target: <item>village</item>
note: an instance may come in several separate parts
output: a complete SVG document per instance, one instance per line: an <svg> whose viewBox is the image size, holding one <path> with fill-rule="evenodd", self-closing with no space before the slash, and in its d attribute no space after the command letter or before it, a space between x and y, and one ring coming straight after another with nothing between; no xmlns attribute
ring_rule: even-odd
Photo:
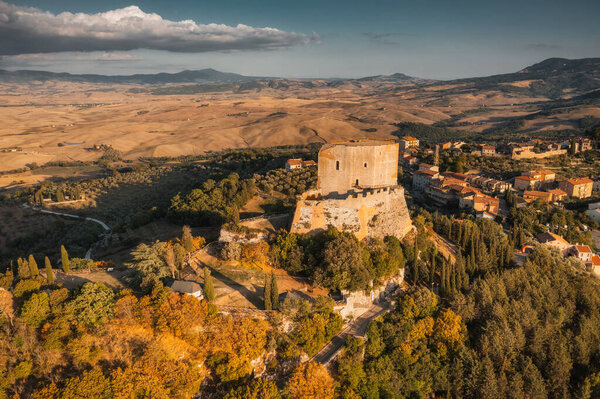
<svg viewBox="0 0 600 399"><path fill-rule="evenodd" d="M508 181L481 174L478 170L469 170L464 173L447 171L441 172L438 165L439 153L443 150L460 153L466 144L462 142L453 143L449 142L437 145L432 149L420 150L419 140L410 136L405 136L400 139L402 165L412 177L412 190L415 197L430 204L432 208L442 210L453 207L470 212L477 218L485 218L502 222L508 215L509 210L506 198L510 198L516 208L526 207L535 203L560 205L568 199L587 200L600 190L600 180L587 177L575 177L557 181L555 172L547 169L523 170L520 175ZM471 155L485 157L507 157L513 159L533 158L538 159L567 154L569 151L574 154L592 149L592 141L587 138L577 138L568 141L558 142L544 142L536 138L526 143L512 143L497 146L485 145L471 145ZM591 272L600 277L600 257L592 251L589 245L568 242L562 237L549 231L535 236L539 244L547 244L558 249L565 256L572 256L582 261ZM596 222L600 222L600 202L592 202L587 204L586 214ZM416 155L421 152L434 156L434 165L421 163ZM534 247L530 245L525 245L522 249L522 253L529 253ZM589 228L582 224L581 229Z"/></svg>

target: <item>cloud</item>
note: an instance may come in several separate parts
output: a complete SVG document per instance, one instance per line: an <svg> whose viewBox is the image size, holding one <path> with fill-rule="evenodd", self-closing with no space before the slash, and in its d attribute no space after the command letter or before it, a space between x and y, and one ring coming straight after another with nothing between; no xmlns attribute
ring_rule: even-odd
<svg viewBox="0 0 600 399"><path fill-rule="evenodd" d="M370 41L382 44L393 45L399 44L401 43L393 38L404 36L404 34L396 32L397 33L386 33L368 32L364 32L363 35L367 37Z"/></svg>
<svg viewBox="0 0 600 399"><path fill-rule="evenodd" d="M90 55L86 54L78 55L74 58L78 61L98 61L107 62L130 61L140 61L144 59L143 57L126 53L102 52L104 53Z"/></svg>
<svg viewBox="0 0 600 399"><path fill-rule="evenodd" d="M289 32L269 27L254 27L241 24L234 26L213 23L207 24L198 24L192 20L172 21L164 19L159 14L143 12L139 7L135 6L94 14L64 12L56 15L39 9L12 5L0 0L0 55L12 55L34 53L109 51L125 51L139 49L147 49L194 53L214 51L235 50L271 50L306 44L319 40L318 35L307 36L301 33Z"/></svg>

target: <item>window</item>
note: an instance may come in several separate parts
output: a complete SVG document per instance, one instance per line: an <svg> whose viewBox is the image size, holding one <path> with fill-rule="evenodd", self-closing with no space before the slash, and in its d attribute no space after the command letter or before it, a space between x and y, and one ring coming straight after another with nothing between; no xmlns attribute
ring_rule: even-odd
<svg viewBox="0 0 600 399"><path fill-rule="evenodd" d="M366 161L364 164L364 168L367 168L367 164Z"/></svg>
<svg viewBox="0 0 600 399"><path fill-rule="evenodd" d="M339 161L336 161L336 170L339 170Z"/></svg>
<svg viewBox="0 0 600 399"><path fill-rule="evenodd" d="M356 182L355 184L358 188L359 184L359 179L356 179Z"/></svg>

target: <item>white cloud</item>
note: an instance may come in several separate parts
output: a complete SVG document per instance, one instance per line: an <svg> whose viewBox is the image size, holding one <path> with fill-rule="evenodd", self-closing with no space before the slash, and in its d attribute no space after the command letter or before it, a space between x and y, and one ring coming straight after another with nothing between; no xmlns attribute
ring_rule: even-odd
<svg viewBox="0 0 600 399"><path fill-rule="evenodd" d="M269 27L254 27L241 24L234 26L213 23L207 24L198 24L192 20L170 21L154 13L145 13L137 5L95 14L76 13L64 12L56 15L39 9L12 5L0 0L0 55L10 55L34 53L48 53L70 51L125 51L137 49L149 49L179 52L200 52L230 50L243 50L276 49L305 44L318 40L316 33L310 37L301 33L289 32Z"/></svg>

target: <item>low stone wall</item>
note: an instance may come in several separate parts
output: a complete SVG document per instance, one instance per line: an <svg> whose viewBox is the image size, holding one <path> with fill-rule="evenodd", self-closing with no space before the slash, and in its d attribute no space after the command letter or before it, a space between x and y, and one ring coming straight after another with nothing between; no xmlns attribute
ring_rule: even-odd
<svg viewBox="0 0 600 399"><path fill-rule="evenodd" d="M367 189L348 192L344 195L320 197L313 193L307 193L298 201L292 224L291 231L298 233L314 233L324 231L331 225L342 231L351 232L360 240L366 237L374 237L383 238L389 234L402 239L412 226L404 195L404 189L398 186L373 189Z"/></svg>
<svg viewBox="0 0 600 399"><path fill-rule="evenodd" d="M553 150L540 153L536 153L528 150L513 154L511 158L516 160L523 159L541 159L561 155L566 154L568 150L561 149L559 150Z"/></svg>

